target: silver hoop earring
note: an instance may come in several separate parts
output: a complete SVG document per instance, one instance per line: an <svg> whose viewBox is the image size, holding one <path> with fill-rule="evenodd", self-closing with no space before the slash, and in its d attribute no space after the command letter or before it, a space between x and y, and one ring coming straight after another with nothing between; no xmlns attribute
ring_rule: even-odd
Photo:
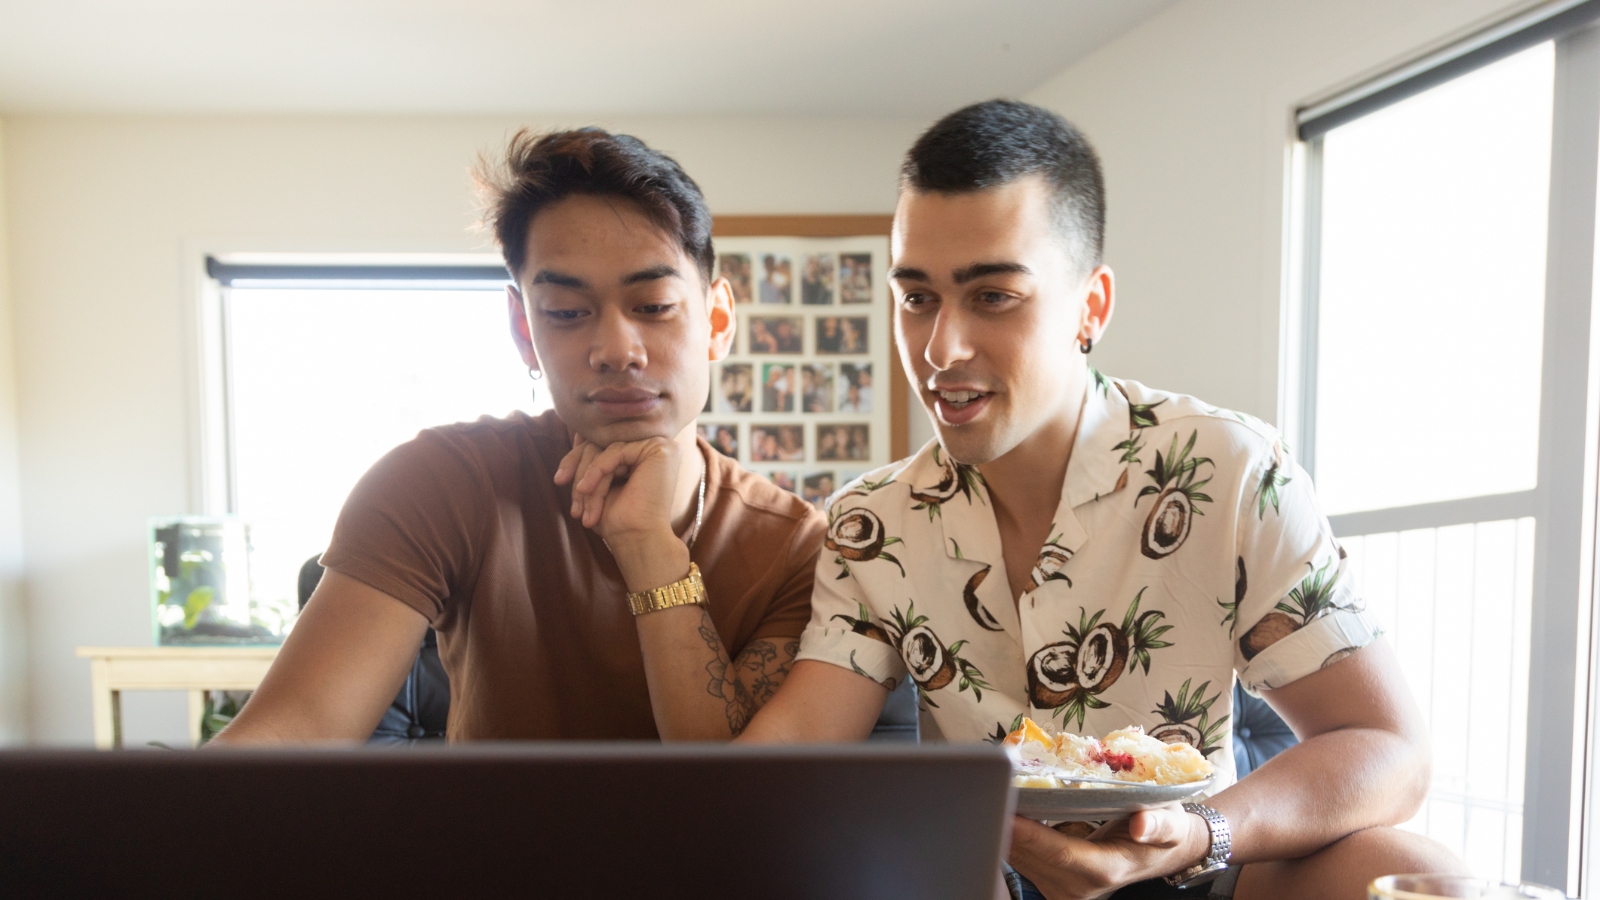
<svg viewBox="0 0 1600 900"><path fill-rule="evenodd" d="M534 381L542 380L542 370L530 368L528 372L530 379Z"/></svg>

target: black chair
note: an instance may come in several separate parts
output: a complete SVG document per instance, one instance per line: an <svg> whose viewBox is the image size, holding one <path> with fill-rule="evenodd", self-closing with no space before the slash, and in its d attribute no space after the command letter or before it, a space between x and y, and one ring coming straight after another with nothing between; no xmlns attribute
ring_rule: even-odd
<svg viewBox="0 0 1600 900"><path fill-rule="evenodd" d="M1270 759L1299 742L1292 730L1271 708L1263 699L1249 695L1237 681L1234 686L1233 719L1233 749L1237 777L1241 779Z"/></svg>
<svg viewBox="0 0 1600 900"><path fill-rule="evenodd" d="M420 742L444 740L446 734L450 697L449 681L439 657L436 632L429 628L407 678L395 700L384 714L369 741L375 744L414 745ZM299 607L303 609L325 571L318 561L320 555L308 559L301 567L298 582Z"/></svg>
<svg viewBox="0 0 1600 900"><path fill-rule="evenodd" d="M401 690L381 720L369 743L404 745L445 739L450 699L449 679L439 658L436 632L430 628ZM890 696L869 740L914 743L919 740L917 700L913 683L908 678ZM298 584L299 605L302 610L321 578L324 570L318 561L319 556L308 559L301 567Z"/></svg>
<svg viewBox="0 0 1600 900"><path fill-rule="evenodd" d="M907 677L888 697L879 719L867 740L877 742L899 742L918 743L920 739L918 712L918 698L914 682Z"/></svg>

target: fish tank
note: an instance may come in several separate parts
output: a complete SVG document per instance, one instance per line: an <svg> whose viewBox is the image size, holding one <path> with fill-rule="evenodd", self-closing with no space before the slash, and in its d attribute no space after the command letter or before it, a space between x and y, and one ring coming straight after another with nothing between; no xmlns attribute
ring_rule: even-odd
<svg viewBox="0 0 1600 900"><path fill-rule="evenodd" d="M235 517L172 516L151 518L149 529L150 584L154 638L158 646L266 646L281 644L293 619L293 606L284 600L262 601L253 596L250 569L251 546L249 525Z"/></svg>

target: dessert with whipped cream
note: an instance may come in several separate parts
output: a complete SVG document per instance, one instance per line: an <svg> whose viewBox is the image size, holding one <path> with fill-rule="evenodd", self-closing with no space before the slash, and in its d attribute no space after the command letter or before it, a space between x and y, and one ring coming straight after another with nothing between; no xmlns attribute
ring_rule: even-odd
<svg viewBox="0 0 1600 900"><path fill-rule="evenodd" d="M1006 737L1002 744L1013 763L1015 786L1027 788L1080 788L1115 787L1081 779L1162 785L1186 784L1203 780L1213 775L1213 767L1198 750L1186 743L1167 743L1146 734L1139 725L1113 731L1101 739L1058 731L1048 724L1041 726L1025 716L1019 727Z"/></svg>

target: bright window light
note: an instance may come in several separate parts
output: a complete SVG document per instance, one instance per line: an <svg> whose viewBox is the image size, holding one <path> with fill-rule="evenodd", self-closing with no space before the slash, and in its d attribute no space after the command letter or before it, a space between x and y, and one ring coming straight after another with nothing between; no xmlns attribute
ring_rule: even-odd
<svg viewBox="0 0 1600 900"><path fill-rule="evenodd" d="M1547 42L1329 131L1323 138L1314 469L1319 494L1329 514L1391 509L1533 489L1537 480L1544 291L1553 116L1554 48ZM1524 518L1342 536L1358 591L1384 625L1432 733L1433 778L1427 801L1405 829L1427 834L1461 856L1480 875L1517 882L1521 874L1536 520Z"/></svg>
<svg viewBox="0 0 1600 900"><path fill-rule="evenodd" d="M228 291L229 383L235 511L252 526L252 579L259 596L294 596L298 566L326 547L339 511L353 485L380 456L428 427L524 410L536 414L549 408L548 394L531 381L510 338L504 293L488 291L234 289Z"/></svg>
<svg viewBox="0 0 1600 900"><path fill-rule="evenodd" d="M1554 69L1553 46L1547 42L1329 132L1324 139L1315 466L1319 496L1330 515L1533 489L1536 481L1541 348Z"/></svg>

